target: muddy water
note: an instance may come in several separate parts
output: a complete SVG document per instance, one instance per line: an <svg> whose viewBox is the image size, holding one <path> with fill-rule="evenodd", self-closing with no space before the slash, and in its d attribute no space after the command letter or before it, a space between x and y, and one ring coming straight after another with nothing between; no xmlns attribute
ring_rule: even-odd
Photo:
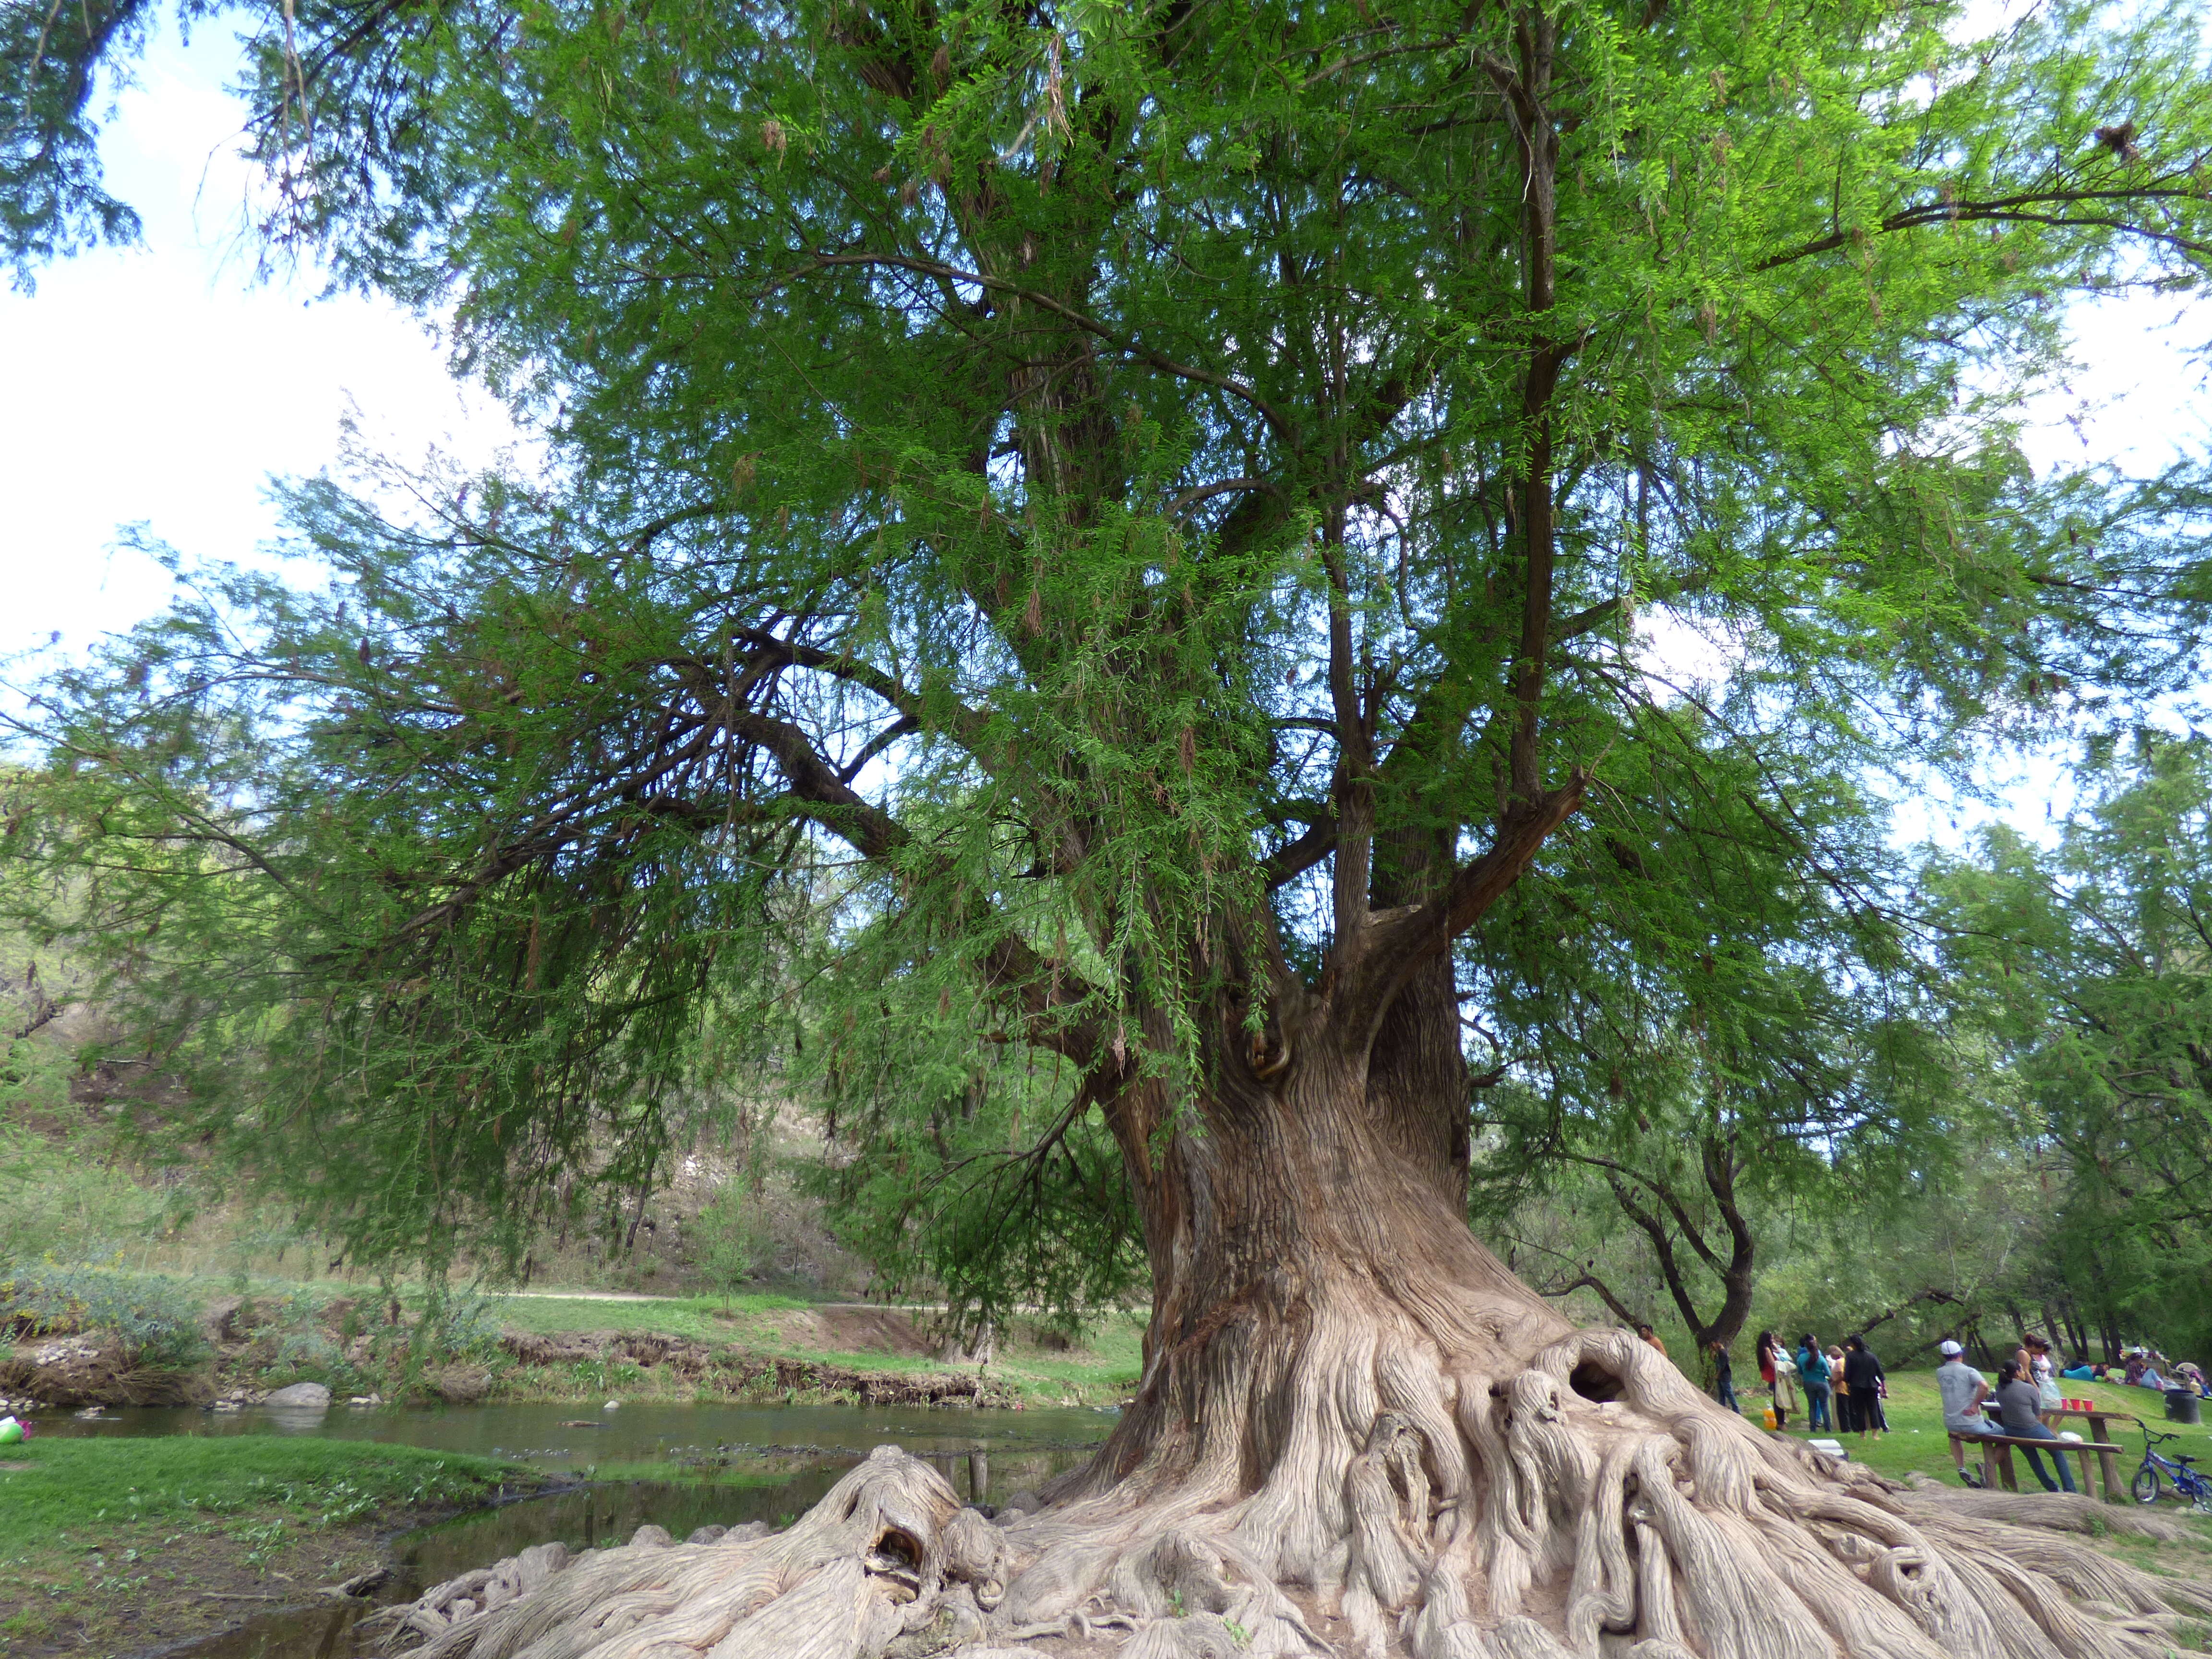
<svg viewBox="0 0 2212 1659"><path fill-rule="evenodd" d="M1006 1411L648 1405L588 1413L572 1403L417 1410L335 1408L306 1415L258 1409L221 1414L185 1408L118 1410L95 1419L40 1413L40 1435L309 1434L508 1456L583 1483L545 1496L459 1516L396 1540L392 1554L400 1571L383 1600L397 1599L537 1543L557 1540L577 1550L623 1541L642 1524L658 1524L679 1540L700 1526L760 1521L780 1527L816 1502L844 1471L878 1444L893 1443L933 1462L964 1500L989 1503L1075 1465L1111 1430L1112 1413L1088 1410ZM276 1611L217 1637L166 1650L164 1659L365 1659L379 1648L353 1629L365 1606L356 1602ZM624 1466L649 1466L652 1479L608 1479Z"/></svg>

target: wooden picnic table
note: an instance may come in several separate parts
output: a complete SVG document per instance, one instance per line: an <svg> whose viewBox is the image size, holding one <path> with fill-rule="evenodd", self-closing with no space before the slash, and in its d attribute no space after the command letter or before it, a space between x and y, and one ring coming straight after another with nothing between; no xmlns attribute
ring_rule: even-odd
<svg viewBox="0 0 2212 1659"><path fill-rule="evenodd" d="M2132 1501L2120 1485L2107 1424L2116 1419L2142 1426L2144 1419L2131 1413L2094 1405L2088 1408L2063 1407L2045 1409L2039 1413L2048 1423L2058 1419L2080 1418L2087 1420L2090 1427L2089 1441L2100 1443L2098 1456L2106 1501L2116 1504ZM2086 1475L2088 1462L2086 1454L2082 1461Z"/></svg>
<svg viewBox="0 0 2212 1659"><path fill-rule="evenodd" d="M2094 1454L2102 1480L2104 1500L2112 1504L2130 1501L2118 1486L2115 1455L2124 1449L2116 1444L1998 1435L1962 1435L1954 1430L1949 1437L1954 1450L1963 1445L1977 1446L1981 1449L1984 1486L1988 1489L2017 1492L2019 1489L2011 1454L2014 1447L2049 1455L2063 1470L2063 1459L2069 1454L2078 1455L2082 1476L2076 1490L2082 1495L2094 1497L2096 1480L2092 1473L2091 1455Z"/></svg>

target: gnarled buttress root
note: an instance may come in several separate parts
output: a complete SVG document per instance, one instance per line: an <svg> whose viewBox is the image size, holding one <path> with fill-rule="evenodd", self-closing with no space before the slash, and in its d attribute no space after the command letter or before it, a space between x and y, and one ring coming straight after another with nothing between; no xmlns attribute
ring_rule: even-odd
<svg viewBox="0 0 2212 1659"><path fill-rule="evenodd" d="M2181 1617L2212 1613L2212 1586L2144 1573L2054 1531L2078 1516L1908 1493L1722 1413L1662 1357L1624 1331L1581 1331L1492 1375L1468 1358L1497 1344L1451 1348L1372 1316L1316 1318L1268 1388L1248 1377L1206 1431L1163 1437L1159 1454L1108 1479L1088 1470L1042 1508L988 1521L918 1460L881 1448L787 1532L672 1543L649 1528L629 1545L573 1558L550 1546L436 1589L398 1616L398 1640L418 1633L427 1659L903 1659L1046 1654L1061 1636L1122 1636L1125 1659L1337 1654L1350 1659L2160 1659Z"/></svg>

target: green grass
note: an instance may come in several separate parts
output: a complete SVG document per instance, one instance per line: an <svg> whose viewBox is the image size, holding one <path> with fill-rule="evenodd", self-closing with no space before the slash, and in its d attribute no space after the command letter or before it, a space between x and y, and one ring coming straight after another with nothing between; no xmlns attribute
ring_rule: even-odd
<svg viewBox="0 0 2212 1659"><path fill-rule="evenodd" d="M477 1456L370 1443L270 1436L137 1437L47 1437L0 1449L0 1556L137 1521L166 1521L280 1511L319 1527L346 1524L392 1506L449 1506L485 1502L503 1484L535 1481L521 1465Z"/></svg>
<svg viewBox="0 0 2212 1659"><path fill-rule="evenodd" d="M630 1301L551 1296L496 1296L488 1298L494 1316L505 1325L537 1334L597 1331L647 1332L719 1342L730 1340L736 1319L720 1317L724 1305L720 1297L706 1297ZM811 1304L798 1297L764 1294L732 1297L729 1301L732 1316L756 1316L806 1308Z"/></svg>
<svg viewBox="0 0 2212 1659"><path fill-rule="evenodd" d="M927 1376L954 1369L931 1357L816 1347L793 1339L775 1326L774 1315L818 1306L798 1298L769 1294L732 1297L726 1314L720 1297L618 1301L552 1296L493 1297L489 1312L502 1324L542 1334L578 1332L647 1333L696 1339L727 1352L811 1363L866 1373ZM1086 1330L1084 1347L1073 1351L1051 1350L1018 1336L1003 1343L988 1374L996 1385L1032 1404L1099 1403L1133 1388L1141 1372L1142 1316L1117 1312L1103 1317ZM611 1375L590 1380L592 1387L651 1388L653 1378Z"/></svg>

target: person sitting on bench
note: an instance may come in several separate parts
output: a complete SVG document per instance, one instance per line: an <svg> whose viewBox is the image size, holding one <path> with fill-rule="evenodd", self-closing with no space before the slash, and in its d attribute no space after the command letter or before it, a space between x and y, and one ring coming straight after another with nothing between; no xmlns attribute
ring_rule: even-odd
<svg viewBox="0 0 2212 1659"><path fill-rule="evenodd" d="M1964 1439L1994 1435L2002 1431L1981 1413L1982 1402L1990 1397L1990 1389L1984 1376L1965 1363L1961 1344L1948 1337L1939 1345L1942 1360L1936 1373L1942 1397L1944 1425L1950 1435L1954 1460L1962 1481L1972 1487L1982 1485L1979 1473L1967 1468Z"/></svg>
<svg viewBox="0 0 2212 1659"><path fill-rule="evenodd" d="M2001 1369L1996 1395L2001 1413L2001 1433L2008 1437L2057 1442L2059 1437L2044 1424L2038 1415L2041 1401L2036 1385L2023 1376L2016 1361L2008 1359ZM2069 1494L2076 1491L2068 1462L2063 1453L2054 1451L2051 1457L2057 1465L2058 1481L2056 1485L2046 1472L2036 1448L2022 1448L2029 1467L2047 1492L2063 1490Z"/></svg>

